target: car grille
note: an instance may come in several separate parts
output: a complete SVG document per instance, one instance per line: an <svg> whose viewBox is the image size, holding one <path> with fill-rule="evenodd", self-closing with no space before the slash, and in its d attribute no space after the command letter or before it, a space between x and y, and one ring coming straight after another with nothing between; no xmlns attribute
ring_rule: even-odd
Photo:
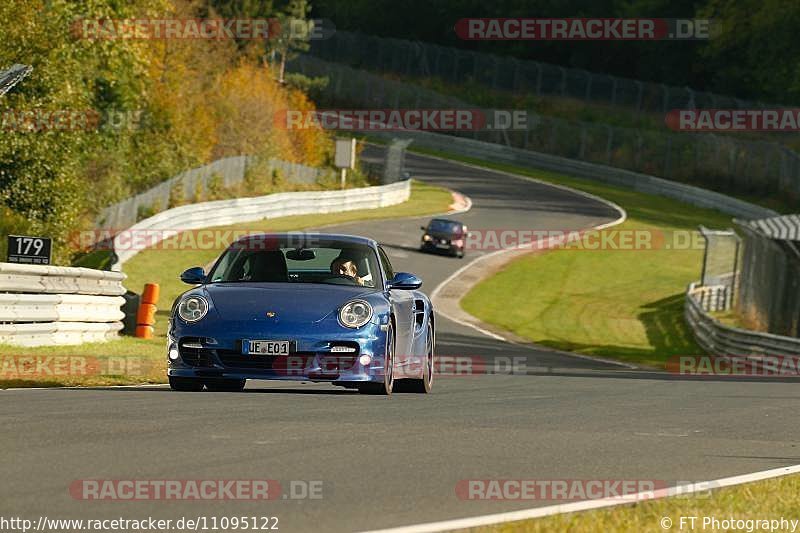
<svg viewBox="0 0 800 533"><path fill-rule="evenodd" d="M190 348L184 346L180 346L179 351L180 356L184 363L192 367L212 367L211 350L206 349Z"/></svg>
<svg viewBox="0 0 800 533"><path fill-rule="evenodd" d="M287 356L273 356L243 355L240 351L217 349L216 354L223 366L227 368L241 370L272 371L279 374L284 373L288 376L295 375L302 375L302 371L320 354L321 374L337 374L341 371L353 368L358 357L358 350L353 353L334 353L294 352Z"/></svg>

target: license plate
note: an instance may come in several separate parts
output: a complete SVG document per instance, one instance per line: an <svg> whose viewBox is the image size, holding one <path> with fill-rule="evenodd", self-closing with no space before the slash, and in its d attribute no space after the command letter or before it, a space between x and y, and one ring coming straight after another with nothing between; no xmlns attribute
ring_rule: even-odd
<svg viewBox="0 0 800 533"><path fill-rule="evenodd" d="M289 355L290 351L290 341L253 340L249 341L249 349L248 353L254 355Z"/></svg>
<svg viewBox="0 0 800 533"><path fill-rule="evenodd" d="M450 246L451 245L444 243L446 244L437 244L436 247L439 248L449 248Z"/></svg>

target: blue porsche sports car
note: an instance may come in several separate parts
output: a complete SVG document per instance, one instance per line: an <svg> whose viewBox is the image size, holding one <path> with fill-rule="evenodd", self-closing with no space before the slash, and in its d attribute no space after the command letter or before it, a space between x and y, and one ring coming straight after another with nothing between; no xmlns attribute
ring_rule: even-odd
<svg viewBox="0 0 800 533"><path fill-rule="evenodd" d="M180 280L196 286L182 294L173 304L168 333L168 376L171 389L182 391L242 391L247 379L270 379L327 382L369 393L387 395L400 390L429 393L433 382L435 329L431 301L419 289L423 281L410 273L395 273L385 251L375 241L361 237L323 234L291 233L251 235L234 242L218 259L208 274L200 267L187 269Z"/></svg>

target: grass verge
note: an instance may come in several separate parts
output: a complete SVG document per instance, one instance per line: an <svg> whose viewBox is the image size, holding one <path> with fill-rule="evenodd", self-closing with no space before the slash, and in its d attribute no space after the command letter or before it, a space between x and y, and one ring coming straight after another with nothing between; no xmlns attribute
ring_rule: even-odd
<svg viewBox="0 0 800 533"><path fill-rule="evenodd" d="M0 387L92 386L149 383L162 383L166 381L165 349L167 320L172 302L189 287L178 280L180 273L191 266L206 265L212 261L222 252L222 248L214 247L203 248L175 246L175 240L181 239L180 235L155 248L142 251L125 264L124 271L128 276L124 286L136 292L141 292L145 283L159 283L161 291L154 338L149 340L126 337L107 343L90 343L73 346L23 348L14 346L0 345ZM385 208L358 210L339 213L283 217L214 228L220 231L282 232L356 221L422 216L446 212L452 202L451 192L444 188L413 181L409 202Z"/></svg>
<svg viewBox="0 0 800 533"><path fill-rule="evenodd" d="M696 232L698 224L716 228L730 227L730 217L716 211L699 208L673 200L550 172L533 170L505 164L494 164L445 154L422 152L522 175L592 193L616 203L628 212L628 220L608 231L631 230L652 236L653 250L583 250L571 248L527 255L506 265L500 272L476 285L462 300L462 307L472 315L542 345L574 352L617 359L642 365L660 367L672 355L691 355L703 353L694 341L683 319L683 294L689 282L699 279L702 261L702 247L684 245L687 241L703 243ZM655 246L660 242L673 245L672 249Z"/></svg>
<svg viewBox="0 0 800 533"><path fill-rule="evenodd" d="M508 533L512 532L533 533L556 531L655 532L690 530L697 531L769 531L769 528L747 526L747 520L798 520L797 510L800 506L800 475L791 475L717 490L707 493L649 501L618 507L575 513L561 514L543 518L479 528L472 531L483 533ZM726 519L745 520L744 527L729 527L722 523ZM792 531L791 524L788 528L779 527L773 531ZM704 523L704 519L717 518L718 523ZM695 526L690 528L689 517L696 517ZM681 528L681 516L684 520Z"/></svg>

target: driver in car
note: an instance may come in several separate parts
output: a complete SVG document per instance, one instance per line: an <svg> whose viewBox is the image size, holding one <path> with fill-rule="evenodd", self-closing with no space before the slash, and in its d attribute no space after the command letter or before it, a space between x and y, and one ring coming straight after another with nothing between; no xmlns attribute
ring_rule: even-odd
<svg viewBox="0 0 800 533"><path fill-rule="evenodd" d="M331 270L332 274L346 276L351 278L358 284L363 286L365 283L365 279L358 276L358 270L355 259L344 254L340 254L331 264Z"/></svg>

